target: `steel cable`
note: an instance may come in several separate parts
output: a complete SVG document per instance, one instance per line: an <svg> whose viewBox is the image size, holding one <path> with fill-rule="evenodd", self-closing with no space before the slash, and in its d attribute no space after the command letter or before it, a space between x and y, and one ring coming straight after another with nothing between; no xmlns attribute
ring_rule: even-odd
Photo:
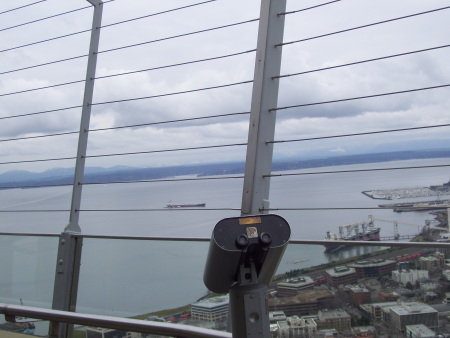
<svg viewBox="0 0 450 338"><path fill-rule="evenodd" d="M314 6L312 6L302 9L291 11L277 14L280 15L285 15L292 14L309 10L321 7L332 4L342 1L343 0L333 0L335 1L330 1L326 3L319 4Z"/></svg>
<svg viewBox="0 0 450 338"><path fill-rule="evenodd" d="M348 63L339 65L320 68L306 71L288 74L281 75L272 77L273 79L278 78L282 78L301 75L322 71L340 68L350 66L371 62L377 61L403 56L410 55L423 52L436 50L450 47L450 43L445 45L437 46L413 51L396 54L391 55L358 61Z"/></svg>
<svg viewBox="0 0 450 338"><path fill-rule="evenodd" d="M33 3L30 3L25 5L14 8L0 12L0 15L3 14L17 10L25 8L30 6L35 5L39 3L41 3L45 1L48 1L46 0L40 0Z"/></svg>
<svg viewBox="0 0 450 338"><path fill-rule="evenodd" d="M160 12L142 16L117 22L105 25L100 26L101 29L113 26L130 22L146 18L180 10L204 4L211 2L217 1L219 0L209 0L202 2L184 6ZM84 30L54 37L38 41L37 41L22 45L8 48L0 51L0 53L34 45L43 43L60 39L72 36L83 33L91 32L91 28L86 30ZM62 14L68 14L67 12ZM41 1L47 1L43 0Z"/></svg>
<svg viewBox="0 0 450 338"><path fill-rule="evenodd" d="M258 19L252 19L246 21L225 25L192 32L177 35L148 41L134 44L125 46L118 47L100 51L99 50L98 54L111 52L124 49L140 46L147 44L159 42L177 38L198 34L216 30L235 26L260 20ZM11 70L0 72L0 75L10 74L11 73L31 69L63 62L69 61L81 58L87 57L89 54L80 55L58 60L56 60L40 64L29 66Z"/></svg>
<svg viewBox="0 0 450 338"><path fill-rule="evenodd" d="M254 52L257 50L253 49L248 51L239 52L218 56L201 59L182 62L174 64L159 66L143 69L112 74L108 75L100 76L95 77L94 79L103 79L113 77L122 76L144 72L148 72L158 70L170 68L187 65L203 62L211 61L241 55ZM62 83L58 84L39 87L8 93L0 94L0 96L6 96L18 94L28 92L52 88L62 86L85 82L84 78L83 80L79 80Z"/></svg>
<svg viewBox="0 0 450 338"><path fill-rule="evenodd" d="M247 115L251 112L239 112L237 113L230 113L197 117L187 118L183 119L169 120L157 122L151 122L138 124L119 126L113 127L97 128L88 130L87 132L107 131L114 130L129 128L134 128L148 126L165 124L192 121L216 118L228 117L242 115ZM22 140L59 136L75 134L79 134L79 131L70 131L72 132L53 133L55 134L38 135L25 137L21 137L6 139L0 139L0 142L4 142Z"/></svg>
<svg viewBox="0 0 450 338"><path fill-rule="evenodd" d="M327 101L318 102L302 104L280 107L269 109L269 111L276 111L294 108L305 107L333 103L344 102L348 101L379 97L393 95L422 91L435 89L449 87L450 84L445 84L443 85L439 85L435 86L412 89L400 91L392 92L377 94L368 95L356 97L343 99L339 99Z"/></svg>
<svg viewBox="0 0 450 338"><path fill-rule="evenodd" d="M449 9L450 6L440 8L431 10L412 14L404 16L372 23L346 29L329 33L316 36L292 41L288 42L285 42L275 45L275 47L288 45L302 42L334 35L343 33L360 29L374 26L387 23L396 21L413 17L432 13L443 10Z"/></svg>
<svg viewBox="0 0 450 338"><path fill-rule="evenodd" d="M402 128L373 131L347 134L333 135L313 137L297 139L285 140L280 140L268 141L265 143L269 144L295 142L309 141L316 140L320 140L336 138L350 137L370 135L386 133L409 131L427 129L445 127L450 127L450 124L441 124L439 125L426 126L414 127Z"/></svg>

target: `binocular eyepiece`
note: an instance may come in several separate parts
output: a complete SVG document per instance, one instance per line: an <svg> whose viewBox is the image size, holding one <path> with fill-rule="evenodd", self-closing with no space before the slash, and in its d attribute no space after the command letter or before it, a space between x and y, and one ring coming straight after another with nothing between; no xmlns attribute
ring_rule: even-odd
<svg viewBox="0 0 450 338"><path fill-rule="evenodd" d="M265 214L256 216L239 217L223 219L217 223L213 231L204 273L204 282L209 290L219 293L227 293L232 286L241 282L239 273L240 269L253 267L256 272L257 283L269 285L290 238L290 227L284 218L276 215Z"/></svg>

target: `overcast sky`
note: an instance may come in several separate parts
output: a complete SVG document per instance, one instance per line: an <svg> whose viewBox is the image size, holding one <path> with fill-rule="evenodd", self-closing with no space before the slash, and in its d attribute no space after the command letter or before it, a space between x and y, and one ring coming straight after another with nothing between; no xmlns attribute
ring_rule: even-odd
<svg viewBox="0 0 450 338"><path fill-rule="evenodd" d="M249 112L251 99L251 83L235 84L252 80L255 53L250 51L256 48L258 21L250 21L259 17L259 0L219 0L119 24L112 24L204 1L184 0L159 1L147 0L115 0L104 5L97 77L111 75L238 53L247 52L236 56L175 67L104 78L96 80L90 129L117 127L222 114ZM0 118L82 105L84 83L74 84L10 95L4 94L85 79L86 57L23 70L19 69L88 54L90 36L88 32L37 44L32 43L90 29L93 10L89 8L29 24L25 23L91 5L85 0L50 0L12 11L7 11L37 0L0 1L0 34L1 38L0 67ZM450 123L450 87L411 93L281 110L277 112L276 140L286 140L403 128L430 126ZM280 80L279 107L342 99L450 84L450 48L440 49L325 71L287 77ZM450 8L436 12L283 46L282 74L292 74L337 65L441 46L449 44ZM104 131L91 131L87 156L246 143L249 115L236 116ZM343 0L321 7L286 15L285 43L449 6L450 1L396 0ZM274 158L325 156L411 148L448 147L449 127L327 140L275 144ZM152 166L245 160L245 146L232 146L214 149L89 158L86 165L108 167L119 165ZM30 116L0 120L0 140L78 131L81 109L75 108ZM77 134L0 142L1 162L73 157L76 153ZM74 161L50 161L46 162L0 164L0 172L11 170L42 171L49 168L73 166ZM230 84L227 88L108 104L104 103ZM244 23L227 28L151 43L141 43L240 22ZM325 2L290 0L287 11L295 11ZM107 50L134 44L141 45L112 51Z"/></svg>

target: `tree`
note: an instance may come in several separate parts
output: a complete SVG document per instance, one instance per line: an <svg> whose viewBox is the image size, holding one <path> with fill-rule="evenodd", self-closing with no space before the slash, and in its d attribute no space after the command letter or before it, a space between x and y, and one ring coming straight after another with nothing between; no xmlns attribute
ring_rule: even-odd
<svg viewBox="0 0 450 338"><path fill-rule="evenodd" d="M412 283L408 281L405 286L407 289L412 290L413 290L414 287L413 287Z"/></svg>

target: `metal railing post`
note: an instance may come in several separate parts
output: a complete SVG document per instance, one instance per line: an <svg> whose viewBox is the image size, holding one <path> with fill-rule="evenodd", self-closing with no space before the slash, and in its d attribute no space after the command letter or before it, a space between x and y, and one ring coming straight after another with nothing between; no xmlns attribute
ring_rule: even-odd
<svg viewBox="0 0 450 338"><path fill-rule="evenodd" d="M95 75L99 42L103 3L99 0L87 0L94 8L92 27L84 93L76 161L69 223L60 236L56 266L55 279L52 308L56 310L75 311L80 267L82 243L82 237L76 235L81 234L81 229L79 225L79 211L81 203L82 186L81 184L83 179L85 166L85 159L87 147L91 110L91 105L93 96ZM72 337L72 325L55 322L51 322L49 333L49 337Z"/></svg>
<svg viewBox="0 0 450 338"><path fill-rule="evenodd" d="M246 163L241 210L241 215L258 214L269 208L269 196L270 178L265 176L271 174L272 163L273 143L266 143L273 140L275 130L276 112L269 109L277 107L279 80L272 77L279 75L281 63L282 47L276 45L282 43L284 31L284 15L278 15L285 12L286 6L286 0L261 0L261 7L253 87L248 139Z"/></svg>

